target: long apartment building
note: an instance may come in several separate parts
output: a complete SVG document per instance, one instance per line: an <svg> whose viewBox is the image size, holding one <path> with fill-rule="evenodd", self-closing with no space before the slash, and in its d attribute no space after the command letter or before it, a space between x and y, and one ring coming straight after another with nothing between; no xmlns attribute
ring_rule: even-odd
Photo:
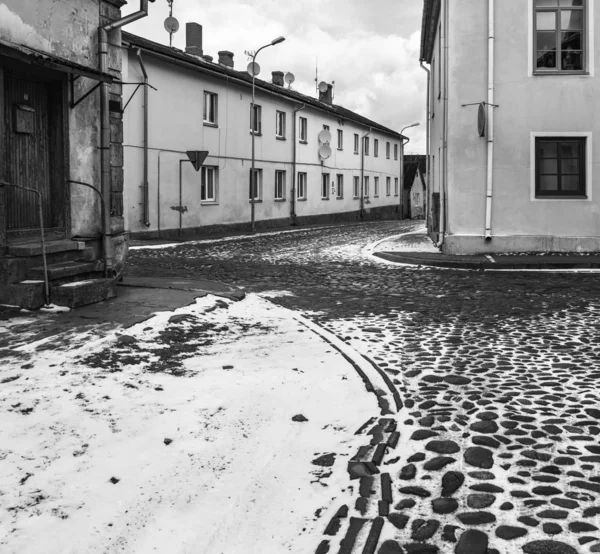
<svg viewBox="0 0 600 554"><path fill-rule="evenodd" d="M177 50L125 32L122 37L124 97L130 100L124 108L124 151L125 173L124 209L127 226L133 237L186 237L225 228L249 229L253 219L257 228L299 224L400 217L400 188L402 136L396 132L333 103L331 84L316 98L298 93L285 82L283 72L272 72L272 82L255 78L255 108L252 114L252 79L245 69L235 70L232 52L221 51L217 61L202 52L202 26L189 22L186 26L186 51ZM252 178L252 140L254 134L255 168Z"/></svg>

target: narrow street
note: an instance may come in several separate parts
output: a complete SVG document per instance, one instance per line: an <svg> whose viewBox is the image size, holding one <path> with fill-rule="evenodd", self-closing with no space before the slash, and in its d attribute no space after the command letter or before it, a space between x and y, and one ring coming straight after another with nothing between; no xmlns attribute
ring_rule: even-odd
<svg viewBox="0 0 600 554"><path fill-rule="evenodd" d="M375 390L382 412L358 433L363 436L363 446L354 458L359 478L321 514L323 536L314 537L314 551L346 554L364 552L423 554L453 552L460 554L562 554L600 552L600 444L600 396L597 385L600 374L600 282L595 274L458 271L397 266L370 257L367 248L383 239L418 228L414 222L377 222L181 244L173 247L132 249L125 277L152 276L213 279L232 284L306 316L328 336L334 336L364 357L389 385L387 390ZM347 469L333 465L337 473Z"/></svg>

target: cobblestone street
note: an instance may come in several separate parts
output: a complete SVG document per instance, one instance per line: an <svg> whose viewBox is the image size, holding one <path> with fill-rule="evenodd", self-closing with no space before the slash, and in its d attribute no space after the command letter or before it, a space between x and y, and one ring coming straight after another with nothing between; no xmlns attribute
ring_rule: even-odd
<svg viewBox="0 0 600 554"><path fill-rule="evenodd" d="M459 271L394 265L369 256L370 246L389 237L417 229L417 222L367 223L189 243L166 248L131 250L126 278L148 275L213 279L236 285L302 314L365 357L388 385L387 390L375 390L382 411L356 433L364 433L364 447L349 461L350 477L357 477L334 508L323 515L323 536L314 538L316 553L377 553L540 554L569 554L600 552L600 300L600 281L597 274Z"/></svg>

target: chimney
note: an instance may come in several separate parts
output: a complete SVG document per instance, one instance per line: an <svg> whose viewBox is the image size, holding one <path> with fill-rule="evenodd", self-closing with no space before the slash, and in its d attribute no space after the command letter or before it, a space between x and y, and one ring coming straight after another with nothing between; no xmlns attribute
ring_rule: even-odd
<svg viewBox="0 0 600 554"><path fill-rule="evenodd" d="M213 57L209 55L203 55L202 57L205 61L209 62L213 62Z"/></svg>
<svg viewBox="0 0 600 554"><path fill-rule="evenodd" d="M232 52L228 51L220 51L218 52L219 60L219 64L232 68L234 67L234 63L233 58L234 54Z"/></svg>
<svg viewBox="0 0 600 554"><path fill-rule="evenodd" d="M186 46L185 51L190 54L198 56L203 56L202 43L202 27L199 23L189 22L186 25Z"/></svg>
<svg viewBox="0 0 600 554"><path fill-rule="evenodd" d="M333 85L331 84L327 84L327 91L323 92L319 91L319 101L332 105L333 103L333 91L332 93Z"/></svg>
<svg viewBox="0 0 600 554"><path fill-rule="evenodd" d="M272 83L278 86L284 87L284 73L281 71L273 71L272 74Z"/></svg>

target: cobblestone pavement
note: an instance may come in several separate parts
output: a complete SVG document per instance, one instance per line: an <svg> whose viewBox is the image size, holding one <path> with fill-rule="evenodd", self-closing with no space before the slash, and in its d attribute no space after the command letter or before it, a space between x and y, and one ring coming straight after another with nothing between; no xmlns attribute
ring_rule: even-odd
<svg viewBox="0 0 600 554"><path fill-rule="evenodd" d="M194 244L156 250L131 251L129 273L204 277L242 286L249 292L286 291L291 294L272 294L272 301L301 312L364 356L390 385L390 391L378 391L382 413L356 432L365 435L365 445L348 463L353 486L323 523L324 537L315 538L316 553L420 554L455 552L459 554L564 554L600 552L600 280L596 274L494 273L401 267L384 263L363 254L365 247L388 236L415 229L413 222L377 222Z"/></svg>

